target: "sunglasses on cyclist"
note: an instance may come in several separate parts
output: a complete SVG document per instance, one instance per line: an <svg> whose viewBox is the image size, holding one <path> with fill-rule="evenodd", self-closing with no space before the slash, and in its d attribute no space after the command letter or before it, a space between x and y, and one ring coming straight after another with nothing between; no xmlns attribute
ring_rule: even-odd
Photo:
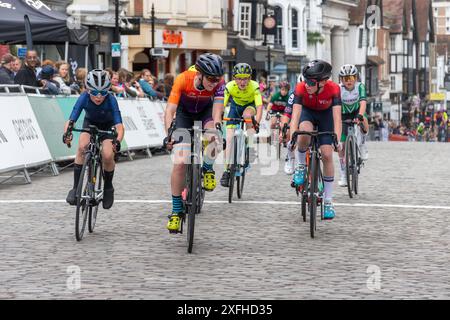
<svg viewBox="0 0 450 320"><path fill-rule="evenodd" d="M91 96L96 96L96 97L100 95L100 96L105 97L108 95L108 91L104 90L98 91L100 90L90 90L89 93Z"/></svg>
<svg viewBox="0 0 450 320"><path fill-rule="evenodd" d="M345 81L351 81L356 80L356 76L351 75L349 76L344 76L343 79Z"/></svg>
<svg viewBox="0 0 450 320"><path fill-rule="evenodd" d="M220 82L221 78L221 77L205 76L205 77L208 81L208 82L212 83L216 83Z"/></svg>
<svg viewBox="0 0 450 320"><path fill-rule="evenodd" d="M305 79L305 83L306 82L308 86L313 87L311 86L316 86L319 81L318 81L314 79Z"/></svg>

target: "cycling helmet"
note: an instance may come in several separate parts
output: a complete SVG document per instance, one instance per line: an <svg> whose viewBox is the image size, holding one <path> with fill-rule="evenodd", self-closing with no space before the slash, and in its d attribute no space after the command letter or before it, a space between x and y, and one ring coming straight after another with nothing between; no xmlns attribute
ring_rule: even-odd
<svg viewBox="0 0 450 320"><path fill-rule="evenodd" d="M91 71L87 74L86 81L86 87L88 90L107 91L110 89L111 85L110 77L107 71L106 71L99 69L95 69Z"/></svg>
<svg viewBox="0 0 450 320"><path fill-rule="evenodd" d="M251 76L252 74L252 69L250 65L246 63L239 63L233 67L233 77L240 78L247 78Z"/></svg>
<svg viewBox="0 0 450 320"><path fill-rule="evenodd" d="M224 75L223 62L222 58L218 55L211 53L206 53L201 55L200 55L196 62L195 66L196 70L207 76L211 76L220 77Z"/></svg>
<svg viewBox="0 0 450 320"><path fill-rule="evenodd" d="M282 81L279 83L279 87L280 89L285 88L289 91L290 89L290 84L286 81Z"/></svg>
<svg viewBox="0 0 450 320"><path fill-rule="evenodd" d="M303 71L302 69L302 74L305 79L311 79L319 81L325 80L330 78L331 76L332 71L332 67L328 62L321 60L314 60L304 66Z"/></svg>
<svg viewBox="0 0 450 320"><path fill-rule="evenodd" d="M339 74L340 77L349 76L355 76L358 74L358 70L355 65L350 64L346 64L341 67Z"/></svg>
<svg viewBox="0 0 450 320"><path fill-rule="evenodd" d="M303 82L304 80L304 78L302 74L299 74L298 78L297 79L297 83Z"/></svg>

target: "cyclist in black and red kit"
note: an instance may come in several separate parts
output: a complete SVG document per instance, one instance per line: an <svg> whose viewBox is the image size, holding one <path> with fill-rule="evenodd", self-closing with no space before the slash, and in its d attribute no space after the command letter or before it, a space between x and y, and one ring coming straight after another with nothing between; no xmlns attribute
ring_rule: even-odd
<svg viewBox="0 0 450 320"><path fill-rule="evenodd" d="M305 81L297 84L295 91L295 96L291 124L291 134L298 130L310 132L314 130L314 125L316 125L319 132L335 132L336 136L340 138L342 129L341 116L341 106L340 89L339 85L330 80L332 72L332 66L327 62L320 60L314 60L305 66L302 71ZM335 212L332 202L332 196L334 176L333 151L333 146L334 142L332 136L327 135L319 136L319 141L324 169L324 219L333 219L335 216ZM305 135L300 135L297 141L296 159L298 163L294 174L293 181L296 186L303 184L306 174L306 152L310 143L310 137ZM338 146L338 151L341 147L340 142Z"/></svg>

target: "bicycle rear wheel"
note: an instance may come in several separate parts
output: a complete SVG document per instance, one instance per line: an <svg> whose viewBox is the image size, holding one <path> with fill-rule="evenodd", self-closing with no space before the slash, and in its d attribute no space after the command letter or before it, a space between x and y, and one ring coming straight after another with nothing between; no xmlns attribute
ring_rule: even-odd
<svg viewBox="0 0 450 320"><path fill-rule="evenodd" d="M316 225L317 203L318 181L318 171L319 161L315 153L311 158L311 169L310 173L311 181L309 192L310 197L309 198L310 228L310 232L311 238L314 238L316 229Z"/></svg>
<svg viewBox="0 0 450 320"><path fill-rule="evenodd" d="M201 185L199 178L201 169L199 164L190 164L188 172L191 176L191 182L189 187L188 202L189 203L187 215L187 235L188 249L188 253L192 253L192 251L194 240L195 222L195 218L197 211L198 198L200 193Z"/></svg>
<svg viewBox="0 0 450 320"><path fill-rule="evenodd" d="M101 163L100 162L95 169L95 171L94 175L95 179L93 182L94 190L93 194L95 198L95 205L89 207L89 210L88 229L91 234L94 230L96 222L99 205L102 199L103 195L102 183L103 175L103 171ZM99 192L100 193L100 197L98 197Z"/></svg>
<svg viewBox="0 0 450 320"><path fill-rule="evenodd" d="M349 197L353 198L354 185L356 161L355 160L354 143L354 139L352 136L348 136L345 143L345 151L346 171L347 185Z"/></svg>
<svg viewBox="0 0 450 320"><path fill-rule="evenodd" d="M355 164L354 173L355 171L354 178L354 185L353 187L355 195L359 194L358 193L359 187L358 183L361 164L362 161L361 160L360 154L359 147L355 145L356 149L355 150Z"/></svg>
<svg viewBox="0 0 450 320"><path fill-rule="evenodd" d="M241 199L243 194L244 186L246 171L249 165L249 148L246 142L245 153L244 164L241 168L241 175L237 177L237 195L239 199Z"/></svg>
<svg viewBox="0 0 450 320"><path fill-rule="evenodd" d="M91 183L91 176L92 178L91 169L91 155L89 152L85 157L81 172L76 194L76 208L75 235L77 241L81 241L83 237L89 212L90 200L89 202Z"/></svg>

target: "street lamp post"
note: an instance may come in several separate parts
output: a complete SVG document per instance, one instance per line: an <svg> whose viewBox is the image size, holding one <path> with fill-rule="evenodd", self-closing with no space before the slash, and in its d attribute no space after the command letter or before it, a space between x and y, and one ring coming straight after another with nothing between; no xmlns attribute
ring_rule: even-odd
<svg viewBox="0 0 450 320"><path fill-rule="evenodd" d="M150 58L150 69L152 74L156 73L155 72L153 65L153 58L152 53L155 46L155 16L154 3L152 3L151 14L151 24L152 42Z"/></svg>
<svg viewBox="0 0 450 320"><path fill-rule="evenodd" d="M114 37L113 42L116 43L120 43L120 38L119 19L119 0L115 0L115 22ZM117 71L120 67L120 57L113 56L112 59L112 66L113 70Z"/></svg>

